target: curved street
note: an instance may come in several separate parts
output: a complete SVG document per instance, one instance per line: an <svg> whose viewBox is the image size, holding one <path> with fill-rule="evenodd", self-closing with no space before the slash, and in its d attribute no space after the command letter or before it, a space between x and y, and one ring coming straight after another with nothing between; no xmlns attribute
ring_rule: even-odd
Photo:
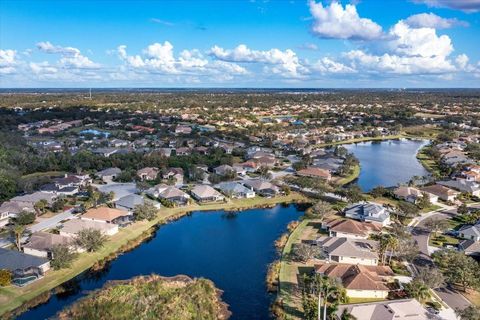
<svg viewBox="0 0 480 320"><path fill-rule="evenodd" d="M412 234L418 245L420 252L419 256L414 260L414 267L434 266L431 256L431 250L429 249L428 242L431 233L425 227L425 222L429 219L441 220L451 218L457 214L456 208L452 207L445 207L439 211L431 212L424 215L413 223ZM470 302L460 293L453 290L447 286L442 287L434 290L439 297L452 309L463 309L469 306Z"/></svg>

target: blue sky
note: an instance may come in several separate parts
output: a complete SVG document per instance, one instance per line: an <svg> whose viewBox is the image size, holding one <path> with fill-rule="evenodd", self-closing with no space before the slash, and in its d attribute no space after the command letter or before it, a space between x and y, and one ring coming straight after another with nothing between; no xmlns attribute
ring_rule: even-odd
<svg viewBox="0 0 480 320"><path fill-rule="evenodd" d="M2 0L0 4L0 87L480 87L480 0L426 0L296 1L255 0L216 1L20 1Z"/></svg>

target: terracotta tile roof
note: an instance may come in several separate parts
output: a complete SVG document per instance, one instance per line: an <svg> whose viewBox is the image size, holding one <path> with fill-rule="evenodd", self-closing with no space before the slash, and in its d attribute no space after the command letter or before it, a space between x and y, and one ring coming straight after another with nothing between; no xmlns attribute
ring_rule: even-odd
<svg viewBox="0 0 480 320"><path fill-rule="evenodd" d="M112 208L104 207L97 207L99 208L89 209L84 215L83 213L82 218L88 218L97 220L101 220L105 221L110 222L117 218L128 215L128 212L121 210Z"/></svg>
<svg viewBox="0 0 480 320"><path fill-rule="evenodd" d="M317 273L323 274L329 277L337 278L341 280L343 285L346 289L357 290L374 290L389 291L389 289L386 285L385 277L390 277L394 275L393 271L387 266L367 266L347 264L330 264L326 263L324 264L316 265L315 269Z"/></svg>
<svg viewBox="0 0 480 320"><path fill-rule="evenodd" d="M332 221L327 224L328 228L332 231L337 232L352 234L364 236L368 236L371 233L377 233L381 231L381 227L375 224L369 223L365 223L349 219L345 220L337 219Z"/></svg>

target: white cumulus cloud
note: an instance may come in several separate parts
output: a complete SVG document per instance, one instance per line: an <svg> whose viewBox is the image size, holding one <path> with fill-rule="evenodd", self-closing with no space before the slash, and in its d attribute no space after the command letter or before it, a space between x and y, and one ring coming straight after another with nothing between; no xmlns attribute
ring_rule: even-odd
<svg viewBox="0 0 480 320"><path fill-rule="evenodd" d="M449 8L451 9L460 10L468 12L475 12L480 11L480 0L413 0L417 3L422 3L427 5L431 7Z"/></svg>
<svg viewBox="0 0 480 320"><path fill-rule="evenodd" d="M371 40L381 38L383 34L381 26L369 19L360 17L356 9L356 6L352 4L347 4L344 9L341 3L334 1L325 7L321 2L309 1L310 11L313 17L312 32L316 35L322 38L348 39L355 40Z"/></svg>
<svg viewBox="0 0 480 320"><path fill-rule="evenodd" d="M405 21L408 25L414 28L421 28L425 27L427 28L442 29L446 29L451 28L457 26L468 26L467 22L459 20L455 18L443 18L433 13L421 13L408 17Z"/></svg>
<svg viewBox="0 0 480 320"><path fill-rule="evenodd" d="M16 72L16 71L15 67L17 63L16 58L17 52L14 50L9 49L5 50L0 49L0 74L12 74Z"/></svg>
<svg viewBox="0 0 480 320"><path fill-rule="evenodd" d="M99 64L92 61L87 57L81 54L81 52L79 49L72 47L65 47L54 45L48 41L46 42L40 42L36 45L39 50L45 53L52 54L60 54L62 58L58 61L62 66L67 68L88 69L93 69L101 67Z"/></svg>

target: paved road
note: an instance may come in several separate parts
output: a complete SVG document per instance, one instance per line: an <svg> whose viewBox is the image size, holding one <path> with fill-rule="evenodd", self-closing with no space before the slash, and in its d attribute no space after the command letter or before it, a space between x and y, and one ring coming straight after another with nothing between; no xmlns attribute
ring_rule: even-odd
<svg viewBox="0 0 480 320"><path fill-rule="evenodd" d="M418 258L413 262L416 267L428 266L432 266L433 264L428 247L428 240L430 233L429 231L425 229L425 222L429 219L441 220L450 218L456 214L456 209L450 209L431 214L428 219L421 220L412 230L412 234L418 245L421 253ZM445 287L434 290L448 306L453 309L463 309L469 306L470 302L465 297L459 293L454 291L447 287Z"/></svg>
<svg viewBox="0 0 480 320"><path fill-rule="evenodd" d="M61 221L69 219L72 219L76 216L72 214L73 210L74 209L70 209L68 210L63 212L52 217L48 218L38 218L39 222L29 227L28 230L32 232L36 232L44 230L53 228L58 225Z"/></svg>

